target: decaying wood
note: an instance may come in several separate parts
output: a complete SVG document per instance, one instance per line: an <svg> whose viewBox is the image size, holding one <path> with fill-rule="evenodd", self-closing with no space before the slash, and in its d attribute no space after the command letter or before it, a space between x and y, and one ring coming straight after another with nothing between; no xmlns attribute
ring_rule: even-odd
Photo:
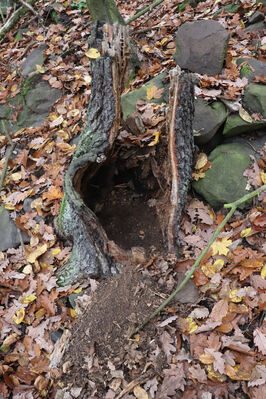
<svg viewBox="0 0 266 399"><path fill-rule="evenodd" d="M183 72L178 67L170 72L170 104L168 122L168 132L169 142L168 146L171 177L171 188L169 212L167 227L167 234L168 248L169 252L176 252L178 244L178 234L180 226L181 218L185 205L190 181L192 173L192 165L194 149L194 143L192 126L194 111L194 88L189 75Z"/></svg>
<svg viewBox="0 0 266 399"><path fill-rule="evenodd" d="M72 239L73 247L71 259L59 272L59 284L73 283L89 276L109 276L119 271L123 265L145 262L145 248L133 245L129 248L125 248L108 236L100 220L96 215L98 206L86 196L93 195L91 191L84 191L83 186L97 177L102 169L107 174L98 184L107 185L102 189L107 193L109 184L113 185L113 175L120 166L122 175L125 171L124 162L132 173L138 171L138 178L142 179L139 186L144 187L143 201L147 204L150 200L154 203L160 223L159 227L167 252L178 252L178 234L182 214L185 204L192 171L193 141L192 123L193 113L193 85L189 75L177 68L171 72L170 100L167 131L163 140L154 148L149 147L143 148L136 145L129 150L126 143L117 143L121 114L120 100L122 91L128 78L128 67L130 43L127 27L117 25L101 27L98 23L92 31L93 42L91 46L99 49L101 56L92 62L92 88L86 123L72 161L65 177L64 192L65 196L59 218L59 224L64 234ZM128 205L129 214L132 208L133 202ZM137 192L132 192L132 196L138 196ZM126 224L128 220L122 220ZM118 195L125 193L121 191Z"/></svg>

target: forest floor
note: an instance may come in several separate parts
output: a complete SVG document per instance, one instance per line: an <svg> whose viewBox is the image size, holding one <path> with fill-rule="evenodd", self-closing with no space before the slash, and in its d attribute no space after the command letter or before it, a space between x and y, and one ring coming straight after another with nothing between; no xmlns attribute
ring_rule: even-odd
<svg viewBox="0 0 266 399"><path fill-rule="evenodd" d="M58 215L62 196L64 175L75 149L71 142L83 129L90 96L90 59L88 55L88 45L90 16L84 0L69 2L59 0L55 3L48 1L35 3L34 8L39 17L27 13L15 28L2 40L0 54L0 103L19 92L22 79L18 68L32 49L45 42L48 47L45 54L52 55L39 70L50 85L63 90L63 96L53 107L47 120L41 127L24 129L11 136L17 151L9 162L6 177L0 193L1 201L15 217L15 222L30 238L30 243L0 253L0 357L0 398L28 399L45 397L54 398L59 387L69 386L64 398L133 399L203 398L264 399L266 390L265 287L265 199L257 198L249 209L236 212L206 255L194 275L193 279L157 318L132 337L135 327L147 317L170 293L194 263L225 216L225 210L214 211L200 199L190 193L181 228L182 244L182 257L178 259L155 251L142 267L127 267L122 274L100 282L93 279L73 286L57 287L55 271L70 258L71 245L57 237L52 220ZM231 5L231 1L222 0L199 3L196 8L182 7L180 1L168 0L129 25L141 63L141 68L126 90L137 88L163 70L174 68L175 35L177 27L185 22L212 17L221 7ZM241 1L235 13L223 11L215 18L231 33L223 76L214 77L202 76L202 96L208 97L213 88L220 88L229 99L238 100L242 90L230 91L230 81L236 82L239 77L239 68L233 60L242 55L262 60L266 47L257 48L253 43L259 32L247 32L244 25L251 14L262 9L262 3ZM121 14L126 20L149 3L139 0L117 2ZM249 172L251 186L261 185L266 160L260 159L256 169ZM55 350L68 329L71 333L70 343L65 352L62 362L58 365ZM3 171L7 141L2 131L0 137L0 170ZM32 197L31 210L23 211L23 200ZM150 143L156 146L156 135L150 134ZM24 29L19 41L16 34L19 27ZM83 292L74 307L72 298ZM58 23L53 22L54 12L58 14Z"/></svg>

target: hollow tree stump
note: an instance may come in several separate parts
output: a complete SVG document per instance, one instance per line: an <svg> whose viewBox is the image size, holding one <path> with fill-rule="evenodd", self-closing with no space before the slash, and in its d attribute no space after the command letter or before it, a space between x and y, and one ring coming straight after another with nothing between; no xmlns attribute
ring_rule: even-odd
<svg viewBox="0 0 266 399"><path fill-rule="evenodd" d="M182 212L184 208L192 172L193 142L192 120L194 109L194 100L193 86L190 76L177 67L171 73L171 84L167 131L159 143L153 147L135 147L118 139L121 111L120 98L125 84L128 78L128 68L130 52L130 42L127 28L120 25L95 25L92 35L93 39L92 47L97 47L102 55L91 62L92 78L92 85L90 103L88 108L86 124L69 168L65 176L64 195L58 220L61 231L74 242L70 261L58 271L58 283L62 285L71 284L88 277L109 276L118 272L122 266L134 263L141 263L145 261L148 250L156 248L160 251L178 252L178 235Z"/></svg>

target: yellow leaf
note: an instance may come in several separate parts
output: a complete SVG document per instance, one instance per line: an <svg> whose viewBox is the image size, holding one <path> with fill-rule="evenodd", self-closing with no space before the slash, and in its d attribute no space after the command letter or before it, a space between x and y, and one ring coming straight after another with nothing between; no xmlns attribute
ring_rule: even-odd
<svg viewBox="0 0 266 399"><path fill-rule="evenodd" d="M47 250L47 244L43 244L45 245L40 246L34 251L30 253L27 257L27 262L32 263L34 263L38 257L45 253Z"/></svg>
<svg viewBox="0 0 266 399"><path fill-rule="evenodd" d="M198 326L191 317L187 317L189 318L186 318L187 323L188 321L189 332L190 334L194 332L198 329Z"/></svg>
<svg viewBox="0 0 266 399"><path fill-rule="evenodd" d="M13 316L13 320L16 324L20 324L23 320L25 316L25 309L23 307L18 310L17 310Z"/></svg>
<svg viewBox="0 0 266 399"><path fill-rule="evenodd" d="M36 68L38 72L42 74L45 73L46 69L46 68L43 67L43 66L36 64Z"/></svg>
<svg viewBox="0 0 266 399"><path fill-rule="evenodd" d="M95 48L90 48L88 52L85 52L85 55L89 58L93 59L97 59L101 55L99 51Z"/></svg>
<svg viewBox="0 0 266 399"><path fill-rule="evenodd" d="M249 123L252 123L253 121L252 117L249 115L247 111L245 111L245 109L241 106L239 109L239 114L241 118L245 121Z"/></svg>
<svg viewBox="0 0 266 399"><path fill-rule="evenodd" d="M266 185L266 173L262 171L261 170L260 175L261 179L264 185L265 183Z"/></svg>
<svg viewBox="0 0 266 399"><path fill-rule="evenodd" d="M31 274L32 270L32 266L29 264L25 266L22 271L24 274Z"/></svg>
<svg viewBox="0 0 266 399"><path fill-rule="evenodd" d="M231 240L226 237L225 237L220 240L215 241L212 245L211 247L213 252L213 256L217 254L226 256L229 252L229 251L228 247L232 244L232 240Z"/></svg>
<svg viewBox="0 0 266 399"><path fill-rule="evenodd" d="M265 264L262 269L261 272L261 276L264 280L266 277L266 264Z"/></svg>
<svg viewBox="0 0 266 399"><path fill-rule="evenodd" d="M139 399L149 399L147 392L139 385L137 385L136 387L135 385L133 392L136 398Z"/></svg>
<svg viewBox="0 0 266 399"><path fill-rule="evenodd" d="M70 313L71 317L75 318L76 316L76 311L74 309L70 308Z"/></svg>
<svg viewBox="0 0 266 399"><path fill-rule="evenodd" d="M251 228L247 228L243 230L243 232L242 230L240 234L241 238L247 237L251 231Z"/></svg>
<svg viewBox="0 0 266 399"><path fill-rule="evenodd" d="M239 291L236 289L231 291L230 290L229 298L232 302L237 303L241 302L243 298L243 297L237 295L235 294Z"/></svg>
<svg viewBox="0 0 266 399"><path fill-rule="evenodd" d="M12 203L8 202L4 204L4 208L7 210L14 210L15 208L15 207Z"/></svg>
<svg viewBox="0 0 266 399"><path fill-rule="evenodd" d="M129 338L129 341L138 342L139 342L140 338L140 335L139 334L135 334L134 337L135 338Z"/></svg>
<svg viewBox="0 0 266 399"><path fill-rule="evenodd" d="M226 376L222 375L218 372L213 370L213 367L210 365L207 366L208 378L213 381L219 380L217 381L224 382L226 380Z"/></svg>
<svg viewBox="0 0 266 399"><path fill-rule="evenodd" d="M36 36L36 40L39 41L43 41L44 40L44 36L42 34L38 34L40 35Z"/></svg>
<svg viewBox="0 0 266 399"><path fill-rule="evenodd" d="M76 289L75 288L74 293L80 293L82 291L82 287L80 287Z"/></svg>
<svg viewBox="0 0 266 399"><path fill-rule="evenodd" d="M17 90L18 86L19 85L16 84L12 85L11 90L11 92L15 92Z"/></svg>
<svg viewBox="0 0 266 399"><path fill-rule="evenodd" d="M205 353L199 356L199 360L204 364L212 364L214 361L214 356L212 354L208 353Z"/></svg>
<svg viewBox="0 0 266 399"><path fill-rule="evenodd" d="M18 181L22 178L21 173L22 172L16 172L12 174L11 175L11 179L14 181Z"/></svg>
<svg viewBox="0 0 266 399"><path fill-rule="evenodd" d="M61 251L61 249L59 248L56 248L52 249L52 255L54 256L58 255Z"/></svg>
<svg viewBox="0 0 266 399"><path fill-rule="evenodd" d="M148 146L152 146L156 145L159 141L159 137L161 133L160 131L153 133L154 137L155 137L153 141L148 144Z"/></svg>
<svg viewBox="0 0 266 399"><path fill-rule="evenodd" d="M200 153L197 160L195 167L195 169L199 169L198 170L204 167L208 161L208 158L206 154L204 153Z"/></svg>
<svg viewBox="0 0 266 399"><path fill-rule="evenodd" d="M197 181L201 178L204 178L205 177L205 173L204 172L201 172L197 173L192 173L192 176L195 181Z"/></svg>
<svg viewBox="0 0 266 399"><path fill-rule="evenodd" d="M37 297L33 294L32 294L30 295L29 295L23 298L21 302L22 303L30 303L34 301Z"/></svg>
<svg viewBox="0 0 266 399"><path fill-rule="evenodd" d="M203 272L207 277L211 277L222 269L224 265L224 260L220 259L218 259L212 264L209 262L203 265L202 266L201 268Z"/></svg>

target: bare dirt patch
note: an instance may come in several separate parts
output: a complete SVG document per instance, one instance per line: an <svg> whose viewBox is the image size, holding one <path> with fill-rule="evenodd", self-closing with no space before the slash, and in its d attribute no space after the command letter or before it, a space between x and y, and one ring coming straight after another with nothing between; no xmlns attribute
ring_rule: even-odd
<svg viewBox="0 0 266 399"><path fill-rule="evenodd" d="M94 384L104 397L104 386L113 379L116 374L123 373L124 379L130 371L130 376L132 380L132 370L137 363L138 367L133 373L136 377L142 373L147 363L147 356L158 347L155 324L150 323L139 336L135 336L135 339L130 339L130 335L136 326L144 321L159 305L162 301L160 290L158 286L158 276L130 267L123 270L121 274L101 282L92 297L91 303L88 308L77 321L72 328L72 334L69 347L63 358L62 364L65 371L61 379L64 386L70 386L82 387L87 392L92 391ZM165 362L164 356L158 356L153 358L153 367L159 371Z"/></svg>

